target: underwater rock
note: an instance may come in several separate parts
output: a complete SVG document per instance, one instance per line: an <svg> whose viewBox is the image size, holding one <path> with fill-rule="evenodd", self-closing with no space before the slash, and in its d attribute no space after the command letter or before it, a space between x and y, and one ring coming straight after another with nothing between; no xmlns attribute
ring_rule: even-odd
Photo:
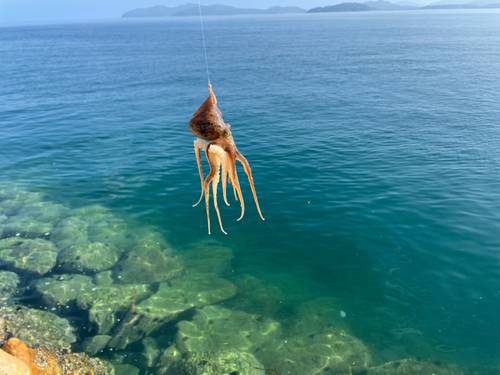
<svg viewBox="0 0 500 375"><path fill-rule="evenodd" d="M116 365L114 366L115 370L115 375L139 375L140 373L140 369L134 366L127 364L123 365Z"/></svg>
<svg viewBox="0 0 500 375"><path fill-rule="evenodd" d="M5 262L10 268L33 272L40 276L50 271L56 264L56 260L58 252L53 243L42 239L26 239L18 237L10 237L0 241L0 261Z"/></svg>
<svg viewBox="0 0 500 375"><path fill-rule="evenodd" d="M114 375L114 369L109 365L97 359L88 357L83 354L69 354L65 351L55 349L51 350L44 348L38 350L29 348L20 340L16 338L11 338L2 348L3 351L17 358L28 366L31 375L90 375Z"/></svg>
<svg viewBox="0 0 500 375"><path fill-rule="evenodd" d="M28 345L33 348L45 347L49 349L69 349L72 343L76 342L76 338L68 321L49 312L33 309L17 305L0 308L0 316L2 316L5 322L5 331L9 332L11 335L20 339Z"/></svg>
<svg viewBox="0 0 500 375"><path fill-rule="evenodd" d="M366 373L368 375L398 375L402 374L409 375L415 374L416 375L424 374L441 375L465 375L465 372L455 366L450 366L440 360L428 361L424 361L416 359L402 359L404 360L390 362L380 366L370 367Z"/></svg>
<svg viewBox="0 0 500 375"><path fill-rule="evenodd" d="M371 363L371 357L365 345L359 340L347 334L341 329L327 329L320 333L313 335L274 340L266 345L255 356L267 366L274 368L281 373L304 374L312 375L321 374L345 374L356 373L350 370L365 371Z"/></svg>
<svg viewBox="0 0 500 375"><path fill-rule="evenodd" d="M265 375L268 373L264 369L263 365L251 354L234 350L221 350L203 354L195 354L191 355L186 359L182 359L181 361L171 362L166 366L157 371L157 375L227 375L235 374L248 375Z"/></svg>
<svg viewBox="0 0 500 375"><path fill-rule="evenodd" d="M279 310L283 308L281 295L281 291L278 287L270 285L266 285L260 280L248 274L241 274L231 279L238 288L238 295L227 303L226 307L247 312L249 313L267 316L272 316Z"/></svg>
<svg viewBox="0 0 500 375"><path fill-rule="evenodd" d="M115 283L114 282L112 275L113 275L113 271L109 270L110 271L105 271L98 273L94 275L94 281L97 285L104 286L109 286Z"/></svg>
<svg viewBox="0 0 500 375"><path fill-rule="evenodd" d="M104 349L112 337L105 335L97 335L92 337L85 339L81 345L81 350L88 355L93 356L100 352L103 348Z"/></svg>
<svg viewBox="0 0 500 375"><path fill-rule="evenodd" d="M178 330L176 338L175 350L181 353L208 353L215 350L229 349L253 353L263 347L267 342L275 340L281 335L281 330L280 323L264 317L240 311L235 311L215 306L206 306L198 310L191 321L182 321L178 323Z"/></svg>
<svg viewBox="0 0 500 375"><path fill-rule="evenodd" d="M150 337L146 337L142 342L144 348L142 352L139 360L139 364L143 367L151 368L154 367L161 354L160 350L157 347L156 340Z"/></svg>
<svg viewBox="0 0 500 375"><path fill-rule="evenodd" d="M340 314L341 310L338 303L334 298L328 297L322 297L291 306L286 305L273 316L281 322L284 335L287 337L315 334L329 327L348 329L345 321Z"/></svg>
<svg viewBox="0 0 500 375"><path fill-rule="evenodd" d="M61 250L73 244L86 243L88 239L87 234L87 230L88 224L76 217L70 217L59 221L52 232L50 236L50 240L55 244L57 248Z"/></svg>
<svg viewBox="0 0 500 375"><path fill-rule="evenodd" d="M153 295L135 306L135 312L130 311L114 333L108 347L123 349L131 343L140 340L165 324L175 319L182 313L194 307L199 307L216 303L233 297L237 291L235 287L226 280L217 277L213 274L190 274L161 283L157 292Z"/></svg>
<svg viewBox="0 0 500 375"><path fill-rule="evenodd" d="M187 250L180 252L179 255L183 263L185 268L190 274L197 273L215 273L219 275L223 274L230 267L231 263L230 261L233 257L232 250L226 247L220 246L216 241L202 241L196 243Z"/></svg>
<svg viewBox="0 0 500 375"><path fill-rule="evenodd" d="M172 257L165 254L160 246L145 239L138 242L130 252L126 254L125 258L117 264L114 270L114 279L119 283L126 284L133 283L144 283L148 284L158 282L162 282L180 276L182 269L178 262Z"/></svg>
<svg viewBox="0 0 500 375"><path fill-rule="evenodd" d="M77 274L73 275L64 274L49 278L43 278L36 281L34 285L39 292L43 295L42 300L46 305L60 310L75 302L79 294L96 287L91 277Z"/></svg>
<svg viewBox="0 0 500 375"><path fill-rule="evenodd" d="M118 261L122 252L123 251L111 245L99 242L84 242L71 245L62 251L57 258L57 262L61 269L68 272L73 272L94 273L112 268Z"/></svg>
<svg viewBox="0 0 500 375"><path fill-rule="evenodd" d="M53 223L48 223L40 222L28 217L21 217L14 220L9 220L4 223L2 237L6 238L10 237L26 239L27 238L33 239L38 238L47 238L50 234L54 227Z"/></svg>
<svg viewBox="0 0 500 375"><path fill-rule="evenodd" d="M9 188L5 189L0 189L0 214L4 214L8 212L18 210L26 205L37 203L42 201L43 197L43 193L31 192L27 191L16 188Z"/></svg>
<svg viewBox="0 0 500 375"><path fill-rule="evenodd" d="M464 371L455 366L450 366L439 360L429 361L424 361L416 359L406 359L402 360L390 362L383 365L369 368L365 375L411 375L413 374L418 375L422 374L443 375L465 375Z"/></svg>
<svg viewBox="0 0 500 375"><path fill-rule="evenodd" d="M68 217L74 217L78 218L88 224L93 224L102 220L109 216L109 209L105 207L95 204L97 205L92 205L86 206L71 210L67 214Z"/></svg>
<svg viewBox="0 0 500 375"><path fill-rule="evenodd" d="M26 364L10 354L9 354L2 350L0 350L0 374L9 375L9 374L14 375L30 375L30 370Z"/></svg>
<svg viewBox="0 0 500 375"><path fill-rule="evenodd" d="M77 306L85 310L89 310L89 320L97 325L98 329L98 334L103 335L108 333L118 321L119 317L132 309L135 303L149 296L151 293L149 285L125 285L123 286L101 286L88 289L78 295L77 300Z"/></svg>
<svg viewBox="0 0 500 375"><path fill-rule="evenodd" d="M0 271L0 307L8 305L13 294L16 288L19 283L19 278L17 274L12 272L6 271Z"/></svg>
<svg viewBox="0 0 500 375"><path fill-rule="evenodd" d="M121 219L116 218L109 214L107 217L89 225L87 231L88 238L90 242L101 242L115 247L123 251L131 248L135 241L134 236L127 234L127 224Z"/></svg>

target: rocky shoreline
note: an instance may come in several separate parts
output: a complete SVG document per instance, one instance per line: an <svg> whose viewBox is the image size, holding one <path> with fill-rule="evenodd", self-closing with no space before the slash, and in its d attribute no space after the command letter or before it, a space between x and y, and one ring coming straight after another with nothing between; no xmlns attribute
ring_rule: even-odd
<svg viewBox="0 0 500 375"><path fill-rule="evenodd" d="M340 311L334 299L325 298L297 303L295 319L276 320L280 290L263 284L258 278L244 274L229 279L226 275L231 263L232 251L213 242L201 242L184 251L175 250L154 227L129 228L125 220L116 216L105 207L94 205L73 209L44 199L42 194L13 189L0 191L0 339L3 343L0 359L0 366L17 366L15 374L51 374L138 375L245 374L264 375L272 373L307 375L320 374L419 374L454 375L470 373L436 360L406 359L382 365L375 364L366 345L350 334L339 318Z"/></svg>

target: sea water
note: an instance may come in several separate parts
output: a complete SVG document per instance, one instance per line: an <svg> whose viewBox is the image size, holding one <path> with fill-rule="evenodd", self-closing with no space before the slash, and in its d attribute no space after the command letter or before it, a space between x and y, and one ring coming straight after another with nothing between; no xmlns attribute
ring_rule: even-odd
<svg viewBox="0 0 500 375"><path fill-rule="evenodd" d="M199 197L200 185L193 145L194 137L186 123L208 94L199 18L152 19L0 28L0 185L4 189L42 193L45 200L74 208L94 204L103 206L128 223L129 232L141 226L154 227L179 254L206 240L232 250L232 257L220 275L237 286L242 275L254 277L269 293L269 302L254 301L251 293L241 295L230 307L278 321L283 329L297 323L313 325L309 316L332 308L317 301L333 301L335 315L327 324L341 327L365 344L377 364L413 357L441 360L468 368L500 365L499 317L500 299L500 15L499 11L424 11L268 16L208 17L204 20L210 78L225 121L231 124L235 142L252 167L257 193L265 221L259 219L243 168L238 169L246 205L245 217L239 222L240 206L229 193L230 207L225 206L219 192L219 205L226 235L221 232L211 207L212 233L209 237L204 204L192 207ZM20 302L32 307L42 306L36 294L25 293ZM19 286L24 289L33 280L24 278ZM74 324L87 319L83 310ZM201 250L197 262L203 264L205 256Z"/></svg>

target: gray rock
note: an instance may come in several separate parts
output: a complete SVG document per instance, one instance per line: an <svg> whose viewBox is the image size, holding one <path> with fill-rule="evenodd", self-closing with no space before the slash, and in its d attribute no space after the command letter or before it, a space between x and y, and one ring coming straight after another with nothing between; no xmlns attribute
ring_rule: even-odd
<svg viewBox="0 0 500 375"><path fill-rule="evenodd" d="M132 309L135 303L145 298L151 294L149 285L126 285L124 286L98 286L79 294L77 298L77 303L78 307L89 311L89 320L97 325L98 329L98 334L103 335L108 333L118 321L118 317L124 314Z"/></svg>
<svg viewBox="0 0 500 375"><path fill-rule="evenodd" d="M179 263L172 257L165 254L162 250L161 246L147 239L141 239L136 245L115 268L114 273L114 279L119 283L127 284L130 283L148 283L162 282L180 276L182 269Z"/></svg>
<svg viewBox="0 0 500 375"><path fill-rule="evenodd" d="M26 239L18 237L11 237L6 239L0 240L0 260L8 264L10 268L33 272L39 275L43 275L51 270L55 265L58 252L55 246L51 242L41 239Z"/></svg>
<svg viewBox="0 0 500 375"><path fill-rule="evenodd" d="M57 262L61 269L70 272L94 273L106 270L112 268L118 261L122 251L111 245L99 242L84 242L80 243L74 244L61 251L57 259Z"/></svg>
<svg viewBox="0 0 500 375"><path fill-rule="evenodd" d="M256 354L257 358L266 366L271 366L282 373L319 375L328 374L350 374L350 369L354 368L360 371L365 371L371 364L371 357L365 345L359 340L347 334L341 329L327 329L322 332L314 335L293 337L271 341Z"/></svg>
<svg viewBox="0 0 500 375"><path fill-rule="evenodd" d="M43 295L42 300L48 306L52 308L61 309L64 311L65 307L75 303L78 295L90 291L97 286L92 282L92 278L84 275L69 275L65 274L49 278L43 278L36 281L34 285L39 292Z"/></svg>
<svg viewBox="0 0 500 375"><path fill-rule="evenodd" d="M49 349L69 349L72 343L77 340L68 321L57 316L49 312L33 309L22 306L13 306L0 308L0 315L5 321L6 331L10 332L13 336L20 339L28 346L34 348L45 347Z"/></svg>
<svg viewBox="0 0 500 375"><path fill-rule="evenodd" d="M81 345L81 350L90 356L94 356L104 349L112 337L105 335L97 335L92 337L85 339Z"/></svg>
<svg viewBox="0 0 500 375"><path fill-rule="evenodd" d="M182 313L194 307L199 307L216 303L233 297L237 290L226 280L217 277L213 274L195 274L193 275L186 275L160 284L159 290L154 295L138 304L135 309L135 313L129 312L122 323L117 328L108 346L115 348L123 349L131 343L140 340L165 324L175 319Z"/></svg>
<svg viewBox="0 0 500 375"><path fill-rule="evenodd" d="M233 350L223 350L221 351L216 351L204 354L193 354L182 360L168 363L157 372L158 375L229 375L233 374L250 375L266 375L268 371L265 371L263 366L252 354Z"/></svg>
<svg viewBox="0 0 500 375"><path fill-rule="evenodd" d="M215 350L230 349L252 353L263 347L268 343L278 339L281 335L281 330L280 323L258 315L250 314L240 311L235 311L215 306L206 306L198 310L191 321L182 321L178 323L178 329L175 347L180 353L208 353Z"/></svg>

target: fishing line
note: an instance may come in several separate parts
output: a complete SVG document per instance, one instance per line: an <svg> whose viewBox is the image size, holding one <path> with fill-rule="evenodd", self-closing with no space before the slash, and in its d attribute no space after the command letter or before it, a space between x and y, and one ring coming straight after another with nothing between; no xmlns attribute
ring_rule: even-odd
<svg viewBox="0 0 500 375"><path fill-rule="evenodd" d="M206 45L204 31L202 16L201 5L201 0L198 0L199 7L199 11L201 27L202 35L204 50L206 66L208 81L209 85L210 84L210 80L209 71L207 54L206 49Z"/></svg>

